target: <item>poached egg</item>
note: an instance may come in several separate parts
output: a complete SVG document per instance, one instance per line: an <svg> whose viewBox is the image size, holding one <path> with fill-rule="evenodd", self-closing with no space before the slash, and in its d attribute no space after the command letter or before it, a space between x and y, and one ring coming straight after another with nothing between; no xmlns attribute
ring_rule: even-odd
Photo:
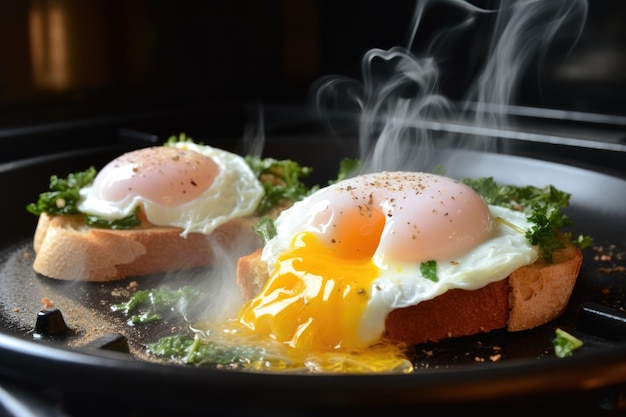
<svg viewBox="0 0 626 417"><path fill-rule="evenodd" d="M433 298L452 288L475 289L505 278L513 271L536 260L539 252L526 238L524 232L531 226L523 213L496 206L488 206L474 190L456 180L428 173L410 172L382 172L358 176L323 188L281 213L275 222L277 234L263 247L262 258L268 265L269 279L260 293L240 308L238 323L251 332L273 340L297 352L309 351L322 356L329 352L363 351L381 342L387 314L392 310L414 305Z"/></svg>
<svg viewBox="0 0 626 417"><path fill-rule="evenodd" d="M145 148L124 154L113 160L101 169L91 185L80 190L81 200L78 207L81 212L98 216L107 220L121 219L133 213L137 206L141 207L148 221L153 225L179 227L183 236L192 233L210 234L219 226L235 218L246 216L253 213L264 194L263 187L242 157L224 150L188 141L179 141L165 145Z"/></svg>

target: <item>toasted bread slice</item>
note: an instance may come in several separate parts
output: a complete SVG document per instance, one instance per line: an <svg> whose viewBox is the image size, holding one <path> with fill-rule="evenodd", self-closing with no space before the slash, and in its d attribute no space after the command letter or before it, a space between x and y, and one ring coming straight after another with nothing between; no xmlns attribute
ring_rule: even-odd
<svg viewBox="0 0 626 417"><path fill-rule="evenodd" d="M582 262L582 252L573 246L558 250L554 255L554 263L549 264L543 261L520 268L504 279L475 290L452 289L431 300L424 301L414 306L394 310L386 317L385 339L413 345L428 342L435 342L448 338L472 335L503 328L512 331L527 330L546 323L560 316L566 307L574 287ZM237 266L237 279L245 300L251 298L259 292L268 278L267 266L261 258L261 249L239 259Z"/></svg>
<svg viewBox="0 0 626 417"><path fill-rule="evenodd" d="M101 281L119 280L132 276L138 276L208 266L214 261L216 247L232 250L244 247L251 251L262 244L252 228L257 219L252 217L233 220L219 227L210 235L190 232L185 238L180 235L181 229L173 227L157 227L145 222L138 228L126 230L115 230L94 228L86 226L82 215L72 215L56 216L43 213L39 218L33 243L36 254L33 266L36 272L47 277L66 280Z"/></svg>

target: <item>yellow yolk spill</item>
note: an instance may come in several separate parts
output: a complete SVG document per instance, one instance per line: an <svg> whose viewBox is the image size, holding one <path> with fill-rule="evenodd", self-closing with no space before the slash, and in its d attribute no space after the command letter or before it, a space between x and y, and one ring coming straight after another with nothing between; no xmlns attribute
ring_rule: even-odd
<svg viewBox="0 0 626 417"><path fill-rule="evenodd" d="M355 206L342 222L331 222L333 239L330 244L321 242L312 232L304 232L296 235L291 243L291 250L281 254L277 260L275 271L270 277L261 293L240 310L240 321L255 331L299 349L335 349L343 347L363 347L359 333L360 321L369 299L369 294L372 283L379 275L379 270L371 260L378 245L385 223L384 215L380 210L365 206Z"/></svg>
<svg viewBox="0 0 626 417"><path fill-rule="evenodd" d="M252 338L257 345L262 340L278 343L285 355L271 355L258 363L249 365L254 369L286 370L304 368L318 372L336 371L348 373L393 372L411 372L413 367L404 354L403 347L396 344L380 342L372 346L362 341L359 332L361 320L369 300L369 294L372 283L379 275L379 270L371 260L378 244L385 222L384 214L378 210L365 209L361 207L357 215L345 216L348 221L332 224L334 238L330 246L320 240L313 232L302 232L293 239L290 250L280 255L276 263L276 267L261 293L241 307L238 318L239 329L226 332L244 338Z"/></svg>
<svg viewBox="0 0 626 417"><path fill-rule="evenodd" d="M372 346L350 349L298 349L272 339L266 335L262 335L234 320L218 323L196 323L194 330L202 343L214 343L218 346L248 349L253 348L257 353L247 357L249 362L243 365L246 370L298 373L343 373L360 374L383 373L410 373L415 369L406 355L406 347L392 343L382 342Z"/></svg>
<svg viewBox="0 0 626 417"><path fill-rule="evenodd" d="M359 323L369 299L368 295L372 282L379 274L378 268L369 260L349 260L338 258L334 252L320 243L312 233L302 233L296 237L293 249L281 255L278 260L277 268L260 294L241 309L239 317L241 322L260 334L266 335L298 349L336 349L342 347L362 347L359 336Z"/></svg>
<svg viewBox="0 0 626 417"><path fill-rule="evenodd" d="M399 344L381 341L371 346L362 342L359 333L360 322L369 299L368 292L380 271L370 260L376 245L371 246L369 256L346 259L344 250L326 246L312 232L303 232L296 236L292 243L292 249L282 254L277 261L277 267L260 294L242 306L237 319L220 324L198 325L201 340L227 346L252 346L265 352L261 357L251 361L246 367L251 370L324 373L329 372L354 373L408 373L413 371L413 366L405 354L405 347ZM378 238L383 223L376 225L381 219L374 216L364 221L371 227L346 230L340 234L342 243L348 246L368 238Z"/></svg>

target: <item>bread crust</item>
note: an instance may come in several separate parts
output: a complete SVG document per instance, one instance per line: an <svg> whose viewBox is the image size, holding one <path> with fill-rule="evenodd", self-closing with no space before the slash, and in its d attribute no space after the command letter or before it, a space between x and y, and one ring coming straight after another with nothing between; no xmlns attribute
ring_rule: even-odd
<svg viewBox="0 0 626 417"><path fill-rule="evenodd" d="M508 331L518 331L532 328L547 322L559 316L564 312L576 282L583 260L582 252L577 248L570 246L555 252L553 256L553 263L549 264L544 261L539 261L516 270L509 277L510 292L509 297L510 312L507 327Z"/></svg>
<svg viewBox="0 0 626 417"><path fill-rule="evenodd" d="M435 342L448 338L472 335L499 329L506 329L511 332L530 329L546 323L560 316L566 307L574 287L582 262L582 252L574 247L567 247L554 253L554 263L550 264L542 261L518 269L505 279L491 283L477 290L452 289L431 300L424 301L416 305L392 311L387 317L384 337L389 340L413 345L428 342ZM267 266L261 259L261 249L239 259L237 266L237 277L244 299L249 299L258 293L268 278Z"/></svg>
<svg viewBox="0 0 626 417"><path fill-rule="evenodd" d="M171 227L157 227L144 222L140 228L124 230L99 229L86 226L82 215L57 216L43 213L39 218L33 241L33 245L36 255L33 266L36 272L47 277L66 280L94 281L98 282L120 280L125 278L207 266L211 264L215 257L215 248L233 249L242 242L246 242L248 249L262 245L252 227L257 218L235 219L219 227L210 235L190 233L185 237L180 236L182 229Z"/></svg>
<svg viewBox="0 0 626 417"><path fill-rule="evenodd" d="M237 263L236 274L237 283L242 293L243 300L249 300L259 293L268 279L269 275L266 263L261 259L262 247L251 254L240 257Z"/></svg>

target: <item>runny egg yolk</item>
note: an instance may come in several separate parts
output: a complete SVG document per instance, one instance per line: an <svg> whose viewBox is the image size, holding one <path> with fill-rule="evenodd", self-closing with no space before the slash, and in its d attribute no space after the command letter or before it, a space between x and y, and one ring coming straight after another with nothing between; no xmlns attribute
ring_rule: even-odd
<svg viewBox="0 0 626 417"><path fill-rule="evenodd" d="M304 232L295 237L294 248L278 257L278 269L260 294L240 311L240 320L254 330L258 334L265 334L294 348L320 351L340 348L344 346L361 346L358 322L368 302L368 295L372 281L379 275L379 271L370 258L339 258L335 252L321 243L313 233Z"/></svg>
<svg viewBox="0 0 626 417"><path fill-rule="evenodd" d="M209 157L190 150L168 147L153 147L142 149L122 155L103 168L94 182L94 189L99 191L99 198L105 201L120 201L131 195L137 195L165 207L176 207L195 199L210 187L219 172L219 166Z"/></svg>
<svg viewBox="0 0 626 417"><path fill-rule="evenodd" d="M381 342L386 314L393 309L394 300L372 302L374 293L389 298L376 281L380 277L407 277L419 280L427 280L417 276L420 264L431 260L452 263L473 248L489 239L492 233L490 211L485 202L470 188L454 180L431 174L399 172L389 173L385 172L357 177L322 189L281 214L276 222L277 236L265 246L263 255L270 269L270 278L260 293L241 308L238 321L258 333L297 349L320 351L338 349L359 349ZM394 287L402 287L398 278Z"/></svg>

